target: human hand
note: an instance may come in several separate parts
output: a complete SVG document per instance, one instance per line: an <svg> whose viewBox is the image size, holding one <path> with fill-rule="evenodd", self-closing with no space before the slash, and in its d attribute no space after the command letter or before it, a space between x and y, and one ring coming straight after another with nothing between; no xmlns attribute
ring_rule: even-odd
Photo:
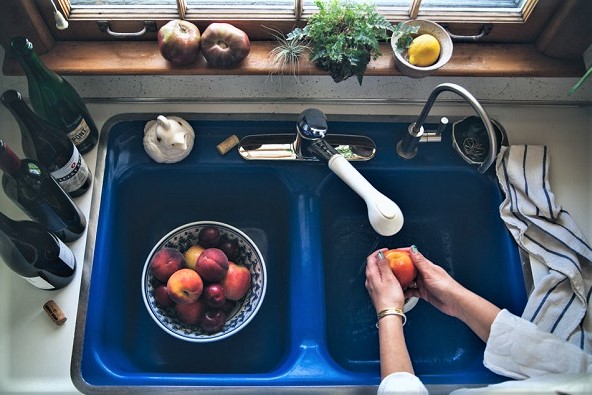
<svg viewBox="0 0 592 395"><path fill-rule="evenodd" d="M397 308L402 309L404 304L405 298L403 291L400 284L394 275L386 258L382 259L376 258L379 251L385 252L387 248L384 248L376 251L367 257L366 272L365 270L366 278L365 285L375 308L377 312L381 311L388 308Z"/></svg>
<svg viewBox="0 0 592 395"><path fill-rule="evenodd" d="M456 301L459 300L453 296L462 292L466 289L451 277L442 267L436 265L426 258L414 247L402 248L409 252L413 263L418 271L415 287L407 288L404 293L407 298L414 296L423 299L444 313L457 318L459 313Z"/></svg>

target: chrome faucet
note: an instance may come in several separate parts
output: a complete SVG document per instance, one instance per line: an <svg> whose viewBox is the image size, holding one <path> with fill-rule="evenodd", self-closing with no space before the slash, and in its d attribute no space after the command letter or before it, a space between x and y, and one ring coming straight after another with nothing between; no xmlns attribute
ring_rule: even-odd
<svg viewBox="0 0 592 395"><path fill-rule="evenodd" d="M397 204L380 192L358 172L348 160L325 140L327 130L326 117L319 109L308 109L301 113L297 125L297 146L308 151L308 153L320 160L327 162L330 169L366 202L369 221L374 230L382 236L390 236L399 232L403 225L403 215Z"/></svg>
<svg viewBox="0 0 592 395"><path fill-rule="evenodd" d="M327 132L328 128L325 114L318 109L310 108L303 111L298 118L296 128L297 131L294 143L294 147L296 154L303 158L309 158L318 156L310 152L311 145L320 139L324 142L324 138ZM333 147L325 143L325 150L329 149L332 152L338 153ZM321 146L320 142L317 146Z"/></svg>
<svg viewBox="0 0 592 395"><path fill-rule="evenodd" d="M304 111L299 115L296 126L296 137L292 134L267 134L246 136L239 142L239 153L245 160L287 160L322 161L328 163L329 168L364 200L367 206L369 222L375 231L383 236L391 236L399 232L403 225L403 215L398 205L374 188L352 165L349 161L369 160L374 156L376 149L374 142L366 136L350 135L327 135L328 128L325 114L317 109L311 108Z"/></svg>
<svg viewBox="0 0 592 395"><path fill-rule="evenodd" d="M424 134L424 130L423 125L431 109L440 93L445 91L449 91L457 94L463 98L470 104L481 119L485 127L488 136L489 146L489 151L486 158L477 169L480 173L484 173L494 162L497 151L497 137L491 120L481 105L473 95L464 88L456 84L448 83L444 83L435 87L427 100L421 113L417 121L409 126L408 133L397 145L397 153L402 157L408 159L413 157L417 151L417 144Z"/></svg>

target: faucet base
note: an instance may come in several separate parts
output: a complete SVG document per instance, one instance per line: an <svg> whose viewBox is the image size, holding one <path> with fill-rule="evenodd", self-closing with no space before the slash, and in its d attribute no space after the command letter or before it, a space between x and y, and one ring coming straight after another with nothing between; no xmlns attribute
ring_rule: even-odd
<svg viewBox="0 0 592 395"><path fill-rule="evenodd" d="M238 150L240 155L247 160L291 160L318 161L317 158L310 156L304 156L298 153L294 134L263 134L259 135L250 135L245 137L240 140ZM366 161L372 159L376 152L376 146L373 140L366 136L354 135L328 135L324 137L325 141L329 144L349 161Z"/></svg>

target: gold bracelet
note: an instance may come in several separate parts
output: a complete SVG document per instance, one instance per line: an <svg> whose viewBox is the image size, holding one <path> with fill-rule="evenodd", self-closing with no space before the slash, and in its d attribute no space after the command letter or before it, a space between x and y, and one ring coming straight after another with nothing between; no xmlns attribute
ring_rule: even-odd
<svg viewBox="0 0 592 395"><path fill-rule="evenodd" d="M376 326L378 329L379 325L378 321L386 316L391 315L396 315L401 317L402 319L402 325L403 327L406 323L407 319L405 314L403 310L399 308L387 308L377 313L377 321Z"/></svg>

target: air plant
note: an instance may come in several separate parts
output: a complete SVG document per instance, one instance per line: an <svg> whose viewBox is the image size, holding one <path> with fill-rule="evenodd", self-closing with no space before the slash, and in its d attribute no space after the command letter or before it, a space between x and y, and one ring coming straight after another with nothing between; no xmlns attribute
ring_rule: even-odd
<svg viewBox="0 0 592 395"><path fill-rule="evenodd" d="M288 39L281 31L271 28L266 28L272 32L272 36L276 41L277 45L270 51L271 67L270 75L292 75L297 77L299 74L300 57L310 51L307 40L304 38L293 40Z"/></svg>

